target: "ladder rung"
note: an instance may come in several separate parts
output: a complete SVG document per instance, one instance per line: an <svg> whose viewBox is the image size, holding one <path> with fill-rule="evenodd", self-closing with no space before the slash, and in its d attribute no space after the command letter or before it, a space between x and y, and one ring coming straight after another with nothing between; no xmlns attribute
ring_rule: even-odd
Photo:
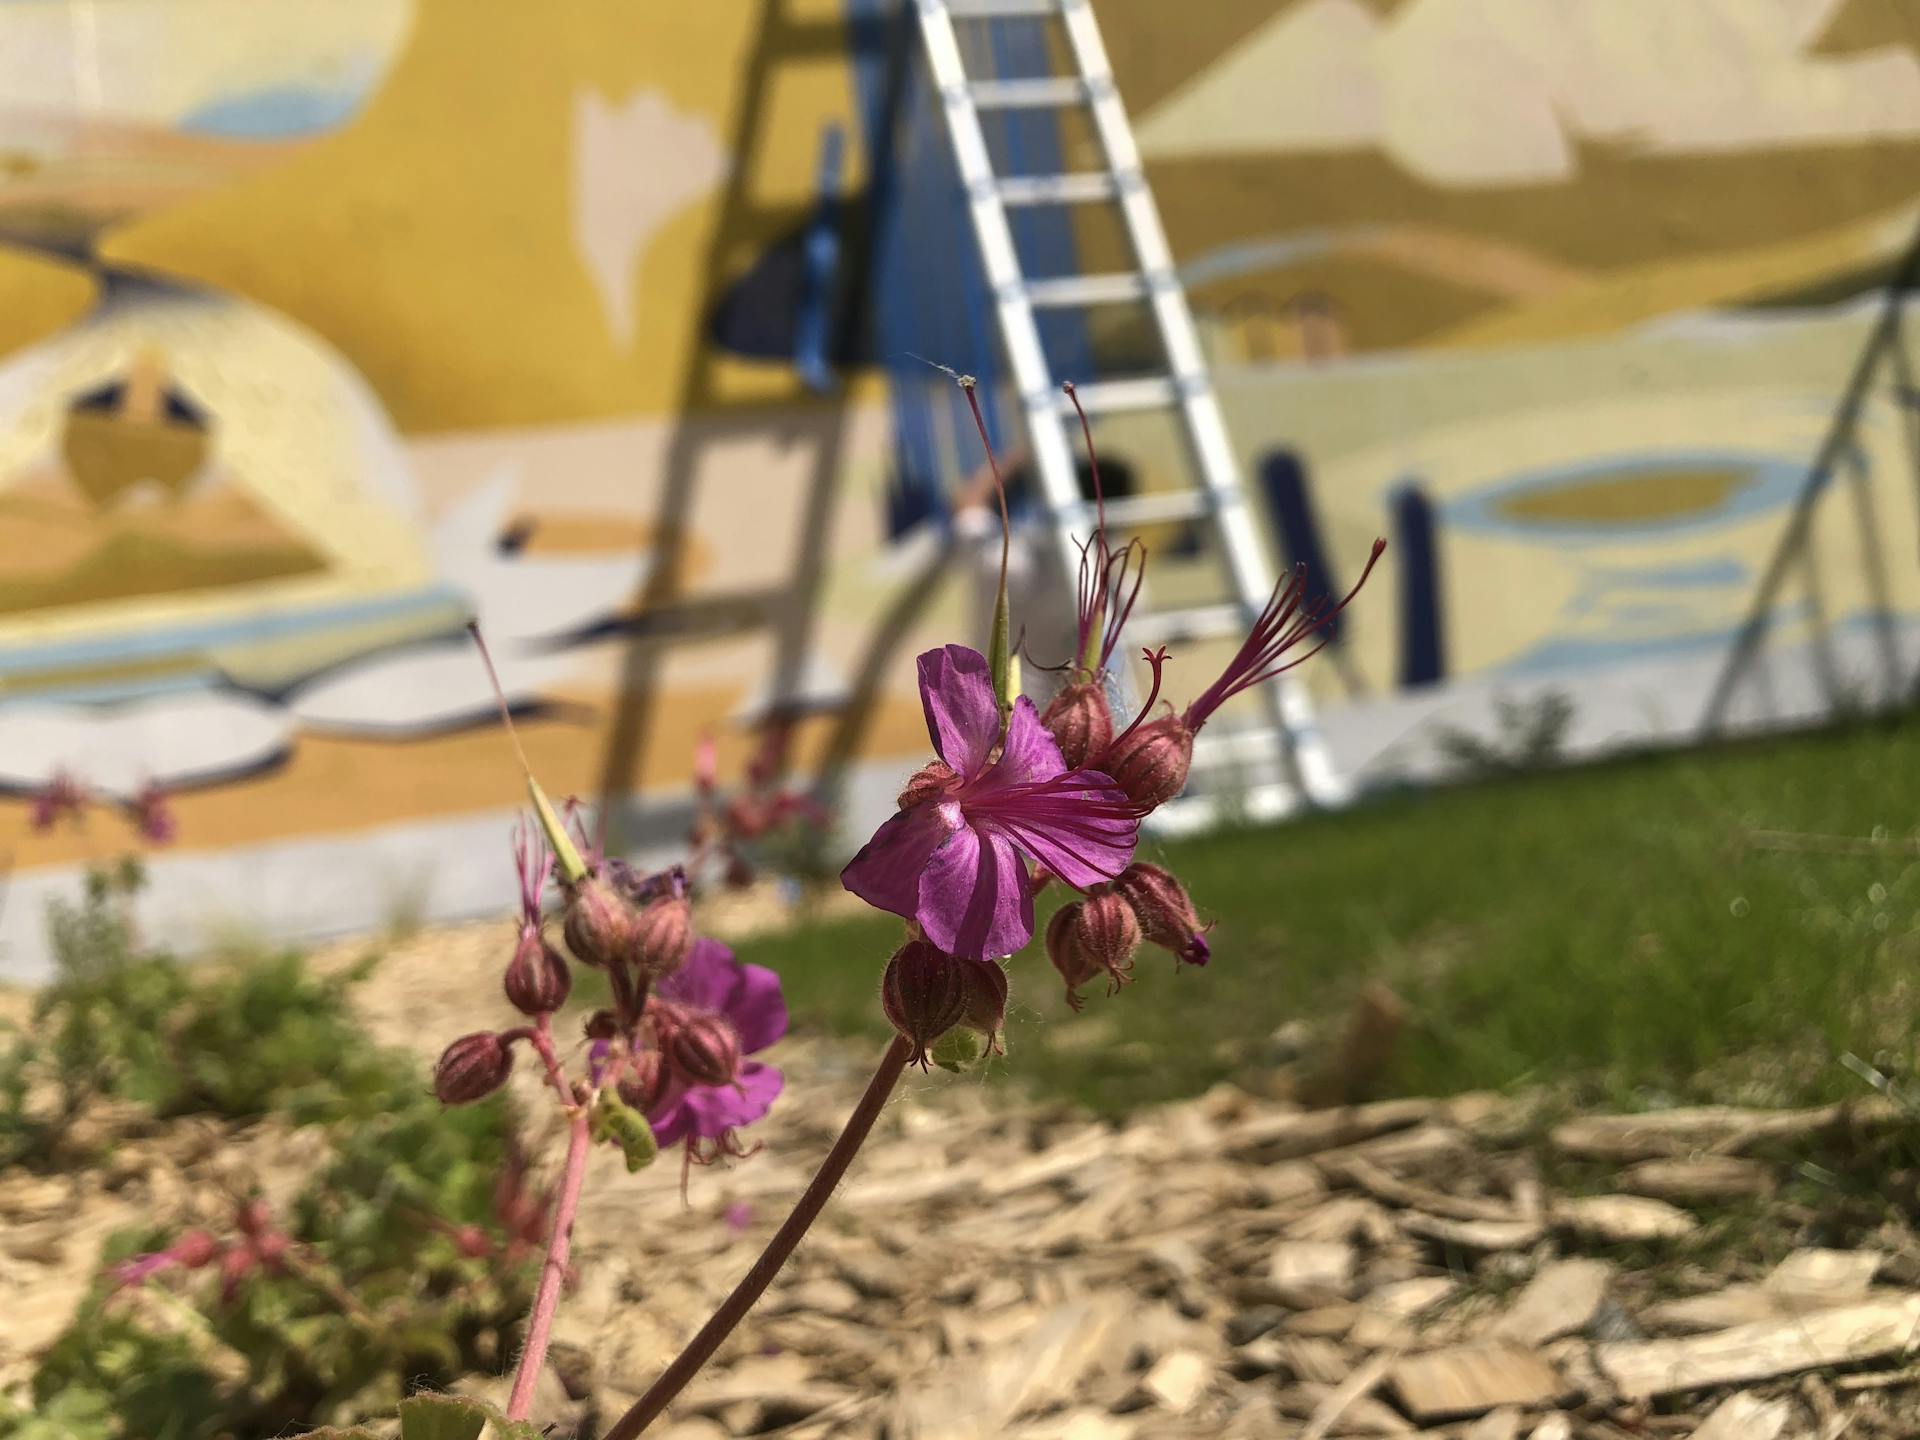
<svg viewBox="0 0 1920 1440"><path fill-rule="evenodd" d="M1196 768L1223 766L1234 762L1270 760L1276 755L1276 730L1262 726L1227 730L1210 727L1201 731L1195 738L1193 763Z"/></svg>
<svg viewBox="0 0 1920 1440"><path fill-rule="evenodd" d="M951 16L957 20L1041 17L1057 14L1059 10L1059 0L936 0L936 6L941 3ZM930 0L920 0L924 5Z"/></svg>
<svg viewBox="0 0 1920 1440"><path fill-rule="evenodd" d="M1141 272L1119 272L1032 280L1024 287L1030 303L1038 307L1066 307L1128 302L1145 298L1150 292L1150 278Z"/></svg>
<svg viewBox="0 0 1920 1440"><path fill-rule="evenodd" d="M1087 84L1077 77L1050 76L1046 77L984 80L971 83L967 89L975 105L984 109L1044 108L1068 107L1085 102L1089 95Z"/></svg>
<svg viewBox="0 0 1920 1440"><path fill-rule="evenodd" d="M1197 520L1207 517L1213 508L1208 493L1201 488L1108 499L1105 509L1109 526L1131 527L1171 521ZM1064 519L1074 528L1090 527L1097 521L1097 509L1090 501L1074 507ZM1228 498L1238 498L1237 493Z"/></svg>
<svg viewBox="0 0 1920 1440"><path fill-rule="evenodd" d="M1178 643L1243 636L1246 630L1246 621L1241 607L1236 604L1219 604L1138 615L1128 620L1127 637L1143 644Z"/></svg>
<svg viewBox="0 0 1920 1440"><path fill-rule="evenodd" d="M1010 177L999 180L996 189L1002 203L1009 206L1090 203L1113 199L1117 196L1119 187L1118 177L1111 172L1083 172L1055 175Z"/></svg>
<svg viewBox="0 0 1920 1440"><path fill-rule="evenodd" d="M1077 386L1076 392L1083 408L1090 414L1149 409L1170 406L1178 402L1180 393L1177 383L1169 377L1156 376L1129 379L1094 382ZM1072 402L1062 393L1059 397L1059 407L1064 414L1072 415Z"/></svg>

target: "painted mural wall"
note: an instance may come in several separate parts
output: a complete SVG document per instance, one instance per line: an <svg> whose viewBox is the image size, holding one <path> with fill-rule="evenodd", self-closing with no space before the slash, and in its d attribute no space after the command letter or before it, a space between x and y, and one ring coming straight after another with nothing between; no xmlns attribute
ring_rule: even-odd
<svg viewBox="0 0 1920 1440"><path fill-rule="evenodd" d="M771 710L792 717L796 765L850 758L874 802L925 745L910 655L976 623L967 575L930 570L941 526L888 523L897 460L875 345L855 334L829 348L841 371L812 389L792 361L810 223L834 203L857 219L874 203L850 36L837 2L640 7L623 0L352 0L270 7L239 0L8 0L0 6L0 844L17 880L58 876L130 842L142 791L163 788L178 820L177 920L236 906L295 929L370 922L417 882L437 914L495 905L507 887L466 877L518 786L462 626L480 618L549 789L675 801L703 731L736 776ZM1920 12L1874 0L1247 0L1096 3L1248 473L1302 486L1337 582L1413 485L1436 515L1440 662L1412 677L1391 569L1313 685L1355 714L1417 679L1528 678L1718 653L1750 596L1920 209ZM1920 618L1919 537L1899 406L1878 392L1863 412L1857 450L1892 593L1875 596L1850 512L1822 511L1828 619ZM1151 488L1177 483L1178 457L1149 421L1115 418L1100 433ZM34 797L63 774L127 810L38 830ZM1076 233L1085 269L1119 268L1109 230ZM1124 316L1091 327L1096 353L1138 349ZM38 920L10 907L0 940L20 951ZM956 486L971 462L964 435L950 441Z"/></svg>

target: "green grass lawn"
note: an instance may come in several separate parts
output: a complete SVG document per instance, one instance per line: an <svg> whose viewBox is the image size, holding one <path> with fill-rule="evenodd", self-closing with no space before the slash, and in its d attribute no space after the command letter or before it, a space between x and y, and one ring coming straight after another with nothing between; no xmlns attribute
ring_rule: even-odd
<svg viewBox="0 0 1920 1440"><path fill-rule="evenodd" d="M1211 967L1177 973L1163 951L1143 950L1135 984L1110 998L1094 986L1084 1013L1072 1016L1038 944L1014 959L1006 1074L1111 1111L1191 1093L1258 1068L1275 1028L1297 1018L1335 1036L1361 986L1378 977L1407 1000L1413 1016L1381 1088L1406 1094L1543 1084L1590 1103L1711 1098L1787 1102L1861 1093L1862 1083L1837 1062L1847 1050L1905 1069L1918 1001L1907 977L1920 931L1920 856L1893 847L1867 856L1769 852L1745 843L1754 828L1903 839L1920 832L1920 718L1902 723L1618 763L1379 801L1344 813L1144 849L1185 879L1203 913L1218 919ZM799 1024L884 1037L875 989L899 922L880 917L818 924L742 944L742 957L780 970Z"/></svg>

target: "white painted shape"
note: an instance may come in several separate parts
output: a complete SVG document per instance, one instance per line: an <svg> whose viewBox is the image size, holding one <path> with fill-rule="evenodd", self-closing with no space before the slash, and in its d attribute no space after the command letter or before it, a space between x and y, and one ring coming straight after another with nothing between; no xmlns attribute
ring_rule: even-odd
<svg viewBox="0 0 1920 1440"><path fill-rule="evenodd" d="M611 101L596 90L586 89L576 95L573 165L573 240L598 290L608 329L620 351L633 348L638 332L638 275L647 244L679 211L711 192L726 175L729 159L710 121L700 114L678 110L664 91L637 89L623 101Z"/></svg>
<svg viewBox="0 0 1920 1440"><path fill-rule="evenodd" d="M120 800L130 799L150 781L170 790L244 774L281 755L293 743L290 717L278 707L249 695L201 692L187 695L169 695L107 707L25 702L0 707L0 785L19 790L37 790L63 770L95 792Z"/></svg>

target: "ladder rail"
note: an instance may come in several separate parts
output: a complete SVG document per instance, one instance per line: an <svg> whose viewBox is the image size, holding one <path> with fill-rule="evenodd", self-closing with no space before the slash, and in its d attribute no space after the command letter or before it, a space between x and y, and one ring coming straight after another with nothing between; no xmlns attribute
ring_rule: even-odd
<svg viewBox="0 0 1920 1440"><path fill-rule="evenodd" d="M1092 509L1082 497L1067 419L1072 413L1051 376L1036 320L1036 288L1040 304L1101 303L1092 297L1119 287L1115 275L1029 282L1022 273L1007 214L1009 204L1067 204L1108 197L1116 202L1133 251L1138 291L1154 318L1168 361L1167 375L1092 382L1078 391L1089 412L1169 407L1177 414L1198 475L1193 511L1216 534L1235 599L1230 605L1203 607L1213 630L1232 611L1248 626L1271 594L1275 577L1260 542L1184 291L1175 278L1172 254L1089 0L1049 0L1041 5L958 4L956 0L912 0L996 312L1024 418L1056 556L1071 577L1092 528ZM1093 121L1106 168L1060 176L1004 177L996 175L980 118L979 98L999 82L968 77L954 20L1009 13L1057 15L1064 23L1076 74L1058 80L1078 83ZM1271 734L1297 795L1322 806L1344 804L1352 791L1336 770L1303 689L1282 676L1259 687ZM1130 628L1150 633L1155 624L1143 613Z"/></svg>

